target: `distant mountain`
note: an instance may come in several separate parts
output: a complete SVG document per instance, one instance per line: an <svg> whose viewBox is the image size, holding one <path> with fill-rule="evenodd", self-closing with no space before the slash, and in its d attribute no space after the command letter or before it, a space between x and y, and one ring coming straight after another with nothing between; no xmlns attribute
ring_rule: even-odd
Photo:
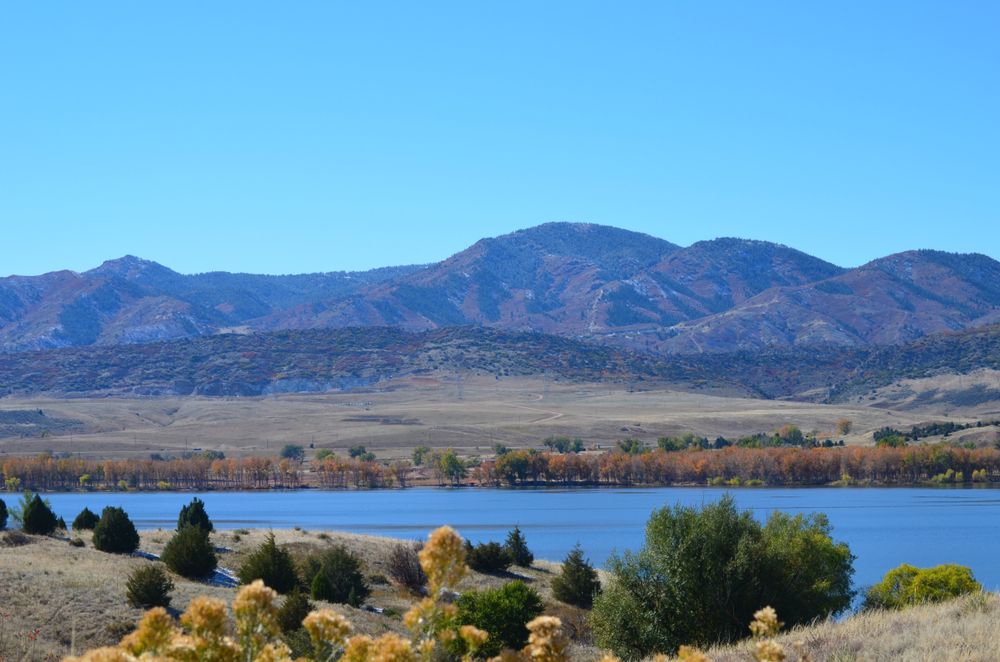
<svg viewBox="0 0 1000 662"><path fill-rule="evenodd" d="M847 270L780 244L733 238L702 241L685 248L648 235L600 225L551 223L480 241L440 263L360 272L277 276L219 273L182 275L155 263L128 256L83 273L63 271L40 276L0 278L0 352L79 346L129 344L237 332L388 326L417 331L469 325L552 334L646 351L680 354L825 346L862 347L894 345L939 332L973 328L1000 320L1000 263L986 256L911 250Z"/></svg>
<svg viewBox="0 0 1000 662"><path fill-rule="evenodd" d="M127 255L82 273L62 271L35 277L14 276L0 279L0 350L16 351L74 346L127 344L206 335L244 325L275 310L348 295L367 285L408 274L422 267L395 267L362 272L341 272L280 276L258 275L219 272L185 276L156 263Z"/></svg>
<svg viewBox="0 0 1000 662"><path fill-rule="evenodd" d="M576 335L605 324L607 316L615 314L617 300L622 307L628 306L624 293L616 298L615 292L629 288L625 281L655 266L663 257L680 249L676 245L644 234L599 225L552 223L495 238L485 239L442 262L394 280L363 288L349 297L333 301L319 311L305 315L298 309L275 314L263 321L262 328L315 328L389 324L414 330L478 323L502 328Z"/></svg>
<svg viewBox="0 0 1000 662"><path fill-rule="evenodd" d="M684 249L647 235L596 225L553 223L480 242L441 263L395 280L363 288L351 297L333 302L315 314L303 315L297 310L280 312L263 321L261 328L309 328L388 324L411 329L425 329L451 325L476 324L615 341L616 337L631 331L656 330L726 309L772 287L807 283L844 272L840 268L784 246L756 241L728 239L701 242Z"/></svg>
<svg viewBox="0 0 1000 662"><path fill-rule="evenodd" d="M674 327L658 348L673 352L728 351L776 346L804 346L830 344L854 346L889 345L910 341L929 334L975 327L992 321L1000 310L1000 263L982 255L961 255L925 250L896 254L829 278L802 285L769 289L723 312Z"/></svg>

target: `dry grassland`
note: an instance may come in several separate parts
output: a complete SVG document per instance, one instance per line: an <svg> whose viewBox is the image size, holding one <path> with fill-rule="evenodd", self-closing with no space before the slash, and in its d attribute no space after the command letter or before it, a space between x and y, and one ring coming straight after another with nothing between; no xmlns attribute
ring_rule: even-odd
<svg viewBox="0 0 1000 662"><path fill-rule="evenodd" d="M630 435L653 443L657 437L690 431L711 438L769 431L787 423L834 438L836 420L844 418L854 421L854 432L845 439L849 443L871 443L870 431L886 425L903 428L941 417L927 413L856 405L830 405L733 397L664 388L631 391L623 385L575 384L537 379L509 379L440 377L399 380L365 392L249 398L65 399L40 398L0 400L0 410L40 409L49 416L81 420L82 428L72 434L57 434L43 438L0 438L0 454L21 454L47 450L75 453L88 457L147 457L152 452L175 454L194 449L218 449L231 456L274 453L287 442L342 451L359 443L386 459L408 457L415 446L452 447L468 455L480 454L499 442L511 447L538 446L549 435L580 437L590 445L606 446ZM966 412L950 420L976 420L975 412Z"/></svg>
<svg viewBox="0 0 1000 662"><path fill-rule="evenodd" d="M2 622L0 634L0 660L21 660L27 650L31 660L57 660L74 649L78 651L115 643L132 630L143 611L127 605L125 583L132 568L154 562L142 558L108 554L92 549L89 533L84 532L85 548L72 547L65 538L29 536L30 543L16 547L0 546L0 611ZM376 635L389 631L405 632L401 616L418 597L387 582L386 558L394 546L402 542L392 539L343 533L274 530L278 544L287 546L294 555L302 555L339 543L365 559L365 572L373 591L366 604L386 610L381 614L337 604L360 633ZM585 635L583 611L552 602L549 582L558 566L540 561L531 569L515 568L501 577L471 573L460 588L466 590L497 586L516 578L528 582L545 598L552 612ZM247 532L226 531L213 533L212 540L220 550L220 567L236 569L246 554L263 541L266 531L255 530ZM236 590L171 576L176 587L172 595L171 611L178 615L197 595L210 595L230 603ZM141 551L160 554L172 531L141 531ZM33 643L26 634L38 629L38 636Z"/></svg>
<svg viewBox="0 0 1000 662"><path fill-rule="evenodd" d="M814 662L993 662L1000 660L1000 596L992 592L963 598L942 604L915 607L900 611L866 613L848 618L795 629L776 638L790 653L798 647ZM751 659L748 644L741 644L717 648L707 652L714 662L745 662ZM787 659L796 661L800 657L793 653Z"/></svg>

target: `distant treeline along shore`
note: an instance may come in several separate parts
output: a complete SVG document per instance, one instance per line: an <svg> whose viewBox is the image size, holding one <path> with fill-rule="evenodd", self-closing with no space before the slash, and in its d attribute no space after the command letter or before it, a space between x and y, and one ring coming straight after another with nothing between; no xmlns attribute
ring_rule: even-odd
<svg viewBox="0 0 1000 662"><path fill-rule="evenodd" d="M413 461L380 462L367 453L352 458L328 454L312 461L294 457L214 457L202 455L170 459L89 460L48 454L4 458L0 467L6 490L227 490L311 488L399 488L420 485L466 485L488 487L527 485L634 486L708 485L757 486L869 484L873 485L990 483L1000 481L1000 450L991 447L972 448L945 443L906 445L889 436L889 443L868 447L747 447L703 448L696 444L678 450L667 444L651 450L635 442L623 442L616 448L600 452L571 452L499 449L495 456L483 459L462 460L451 450L418 449Z"/></svg>

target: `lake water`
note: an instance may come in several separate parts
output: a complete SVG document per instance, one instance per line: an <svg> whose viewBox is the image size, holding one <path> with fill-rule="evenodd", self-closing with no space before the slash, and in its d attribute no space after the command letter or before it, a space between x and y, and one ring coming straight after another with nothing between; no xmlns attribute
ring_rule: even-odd
<svg viewBox="0 0 1000 662"><path fill-rule="evenodd" d="M471 541L502 540L510 528L519 524L537 558L560 561L578 541L594 564L602 564L615 550L638 549L642 544L645 524L652 510L670 504L698 505L718 500L727 491L720 488L590 489L456 489L414 488L405 490L261 492L212 492L200 494L217 528L291 528L297 525L309 531L336 530L422 540L437 525L450 524ZM878 581L887 570L904 562L919 566L954 563L970 566L987 589L1000 589L1000 489L880 488L756 488L730 490L738 505L762 518L775 509L791 513L825 512L829 517L836 539L847 542L856 556L855 585L865 586ZM53 493L48 495L57 513L69 522L86 505L97 513L106 505L124 506L139 529L174 528L179 508L193 497L192 493Z"/></svg>

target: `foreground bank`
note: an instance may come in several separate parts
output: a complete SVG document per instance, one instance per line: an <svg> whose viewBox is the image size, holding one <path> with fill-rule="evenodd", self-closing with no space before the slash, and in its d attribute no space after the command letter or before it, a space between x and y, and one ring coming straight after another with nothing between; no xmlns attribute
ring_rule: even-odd
<svg viewBox="0 0 1000 662"><path fill-rule="evenodd" d="M133 629L143 611L127 604L126 578L133 569L150 564L149 559L103 553L93 549L86 533L83 547L74 547L58 537L27 536L15 547L0 545L0 604L4 604L0 655L14 659L51 659L103 645L112 645ZM1000 597L988 592L935 605L913 607L904 610L868 613L794 629L776 639L796 660L803 652L812 660L892 659L897 660L996 660L1000 655L994 627L1000 617ZM364 573L373 591L361 609L338 603L334 608L352 623L357 633L373 636L407 631L402 616L419 597L387 581L389 553L399 542L388 538L295 530L274 531L278 545L298 555L342 545L365 560ZM585 610L571 607L553 599L551 583L557 566L536 560L530 567L511 567L511 574L495 575L472 572L460 583L460 592L499 587L520 578L543 597L545 613L559 617L571 641L569 656L577 661L595 660L599 655L591 640ZM212 534L222 565L236 567L267 537L267 531L243 530ZM230 603L238 589L175 577L171 608L177 613L185 610L197 596L208 596ZM707 651L716 662L751 660L752 642L744 642ZM166 531L143 532L140 549L147 554L159 554L173 533ZM316 607L330 606L318 600Z"/></svg>

